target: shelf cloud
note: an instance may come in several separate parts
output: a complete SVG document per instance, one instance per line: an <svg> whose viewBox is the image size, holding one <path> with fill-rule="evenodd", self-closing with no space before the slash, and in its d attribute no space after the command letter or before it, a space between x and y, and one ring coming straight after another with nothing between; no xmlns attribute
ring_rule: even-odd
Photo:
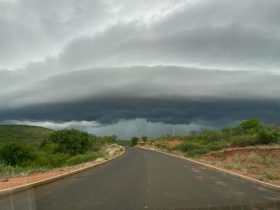
<svg viewBox="0 0 280 210"><path fill-rule="evenodd" d="M280 2L276 0L259 1L255 0L203 0L197 1L191 0L165 1L153 0L136 1L118 0L45 1L41 0L0 0L0 121L44 122L61 123L75 122L75 126L79 127L77 122L86 127L85 122L96 122L106 127L124 120L128 121L140 119L155 123L178 124L195 124L213 126L233 123L249 117L256 117L271 122L278 122L279 116L280 84L280 44Z"/></svg>

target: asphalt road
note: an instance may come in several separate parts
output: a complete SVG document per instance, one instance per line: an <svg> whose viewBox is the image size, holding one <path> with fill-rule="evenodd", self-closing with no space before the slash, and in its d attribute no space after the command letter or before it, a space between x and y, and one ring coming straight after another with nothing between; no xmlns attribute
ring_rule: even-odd
<svg viewBox="0 0 280 210"><path fill-rule="evenodd" d="M280 209L280 192L259 186L248 182L189 162L184 160L158 153L135 148L129 148L124 155L108 163L78 174L31 190L6 197L0 198L0 210L76 210L111 209L115 210L136 209L189 209L193 208L206 209L254 209L253 206L257 209Z"/></svg>

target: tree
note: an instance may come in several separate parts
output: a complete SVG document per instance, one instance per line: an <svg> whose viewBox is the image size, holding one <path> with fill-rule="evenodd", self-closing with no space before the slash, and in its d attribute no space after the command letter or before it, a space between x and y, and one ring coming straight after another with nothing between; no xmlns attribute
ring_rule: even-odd
<svg viewBox="0 0 280 210"><path fill-rule="evenodd" d="M223 140L224 136L224 133L216 131L208 130L204 130L200 136L201 139L207 142L213 142Z"/></svg>
<svg viewBox="0 0 280 210"><path fill-rule="evenodd" d="M248 133L256 133L262 129L263 128L263 124L260 120L256 119L251 119L243 121L242 121L239 126L242 130L243 132Z"/></svg>
<svg viewBox="0 0 280 210"><path fill-rule="evenodd" d="M131 140L131 145L133 146L137 145L137 144L139 140L139 138L137 137L132 137Z"/></svg>
<svg viewBox="0 0 280 210"><path fill-rule="evenodd" d="M148 139L148 137L146 136L142 136L142 141L146 143Z"/></svg>
<svg viewBox="0 0 280 210"><path fill-rule="evenodd" d="M268 128L270 127L266 128L262 130L258 133L258 143L265 144L277 143L279 139L280 135L279 131L277 130L279 129L272 128Z"/></svg>
<svg viewBox="0 0 280 210"><path fill-rule="evenodd" d="M92 138L88 133L80 131L73 129L69 130L66 130L56 131L52 133L50 137L50 141L59 145L57 152L63 153L67 153L71 155L81 154L91 149L92 143Z"/></svg>

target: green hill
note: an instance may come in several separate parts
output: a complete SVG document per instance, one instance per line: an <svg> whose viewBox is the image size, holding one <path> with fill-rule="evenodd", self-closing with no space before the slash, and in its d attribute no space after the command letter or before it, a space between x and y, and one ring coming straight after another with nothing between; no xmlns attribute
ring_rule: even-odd
<svg viewBox="0 0 280 210"><path fill-rule="evenodd" d="M0 145L7 143L15 142L18 143L26 143L30 144L39 145L44 139L48 138L48 137L52 131L53 130L36 126L20 125L0 125Z"/></svg>

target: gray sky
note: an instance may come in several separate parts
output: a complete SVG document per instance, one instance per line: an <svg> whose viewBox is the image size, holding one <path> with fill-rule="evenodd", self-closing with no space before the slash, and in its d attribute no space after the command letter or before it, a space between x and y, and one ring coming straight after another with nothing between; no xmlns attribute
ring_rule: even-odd
<svg viewBox="0 0 280 210"><path fill-rule="evenodd" d="M184 130L206 127L218 127L231 124L250 117L257 117L269 122L279 122L280 80L280 1L276 0L175 0L47 0L0 0L0 122L43 124L50 127L75 127L102 134L120 133L128 124L135 128L142 122L153 123L155 132L150 135L164 134L169 125L176 124ZM134 128L123 136L137 135ZM96 125L103 128L91 130L88 125Z"/></svg>

